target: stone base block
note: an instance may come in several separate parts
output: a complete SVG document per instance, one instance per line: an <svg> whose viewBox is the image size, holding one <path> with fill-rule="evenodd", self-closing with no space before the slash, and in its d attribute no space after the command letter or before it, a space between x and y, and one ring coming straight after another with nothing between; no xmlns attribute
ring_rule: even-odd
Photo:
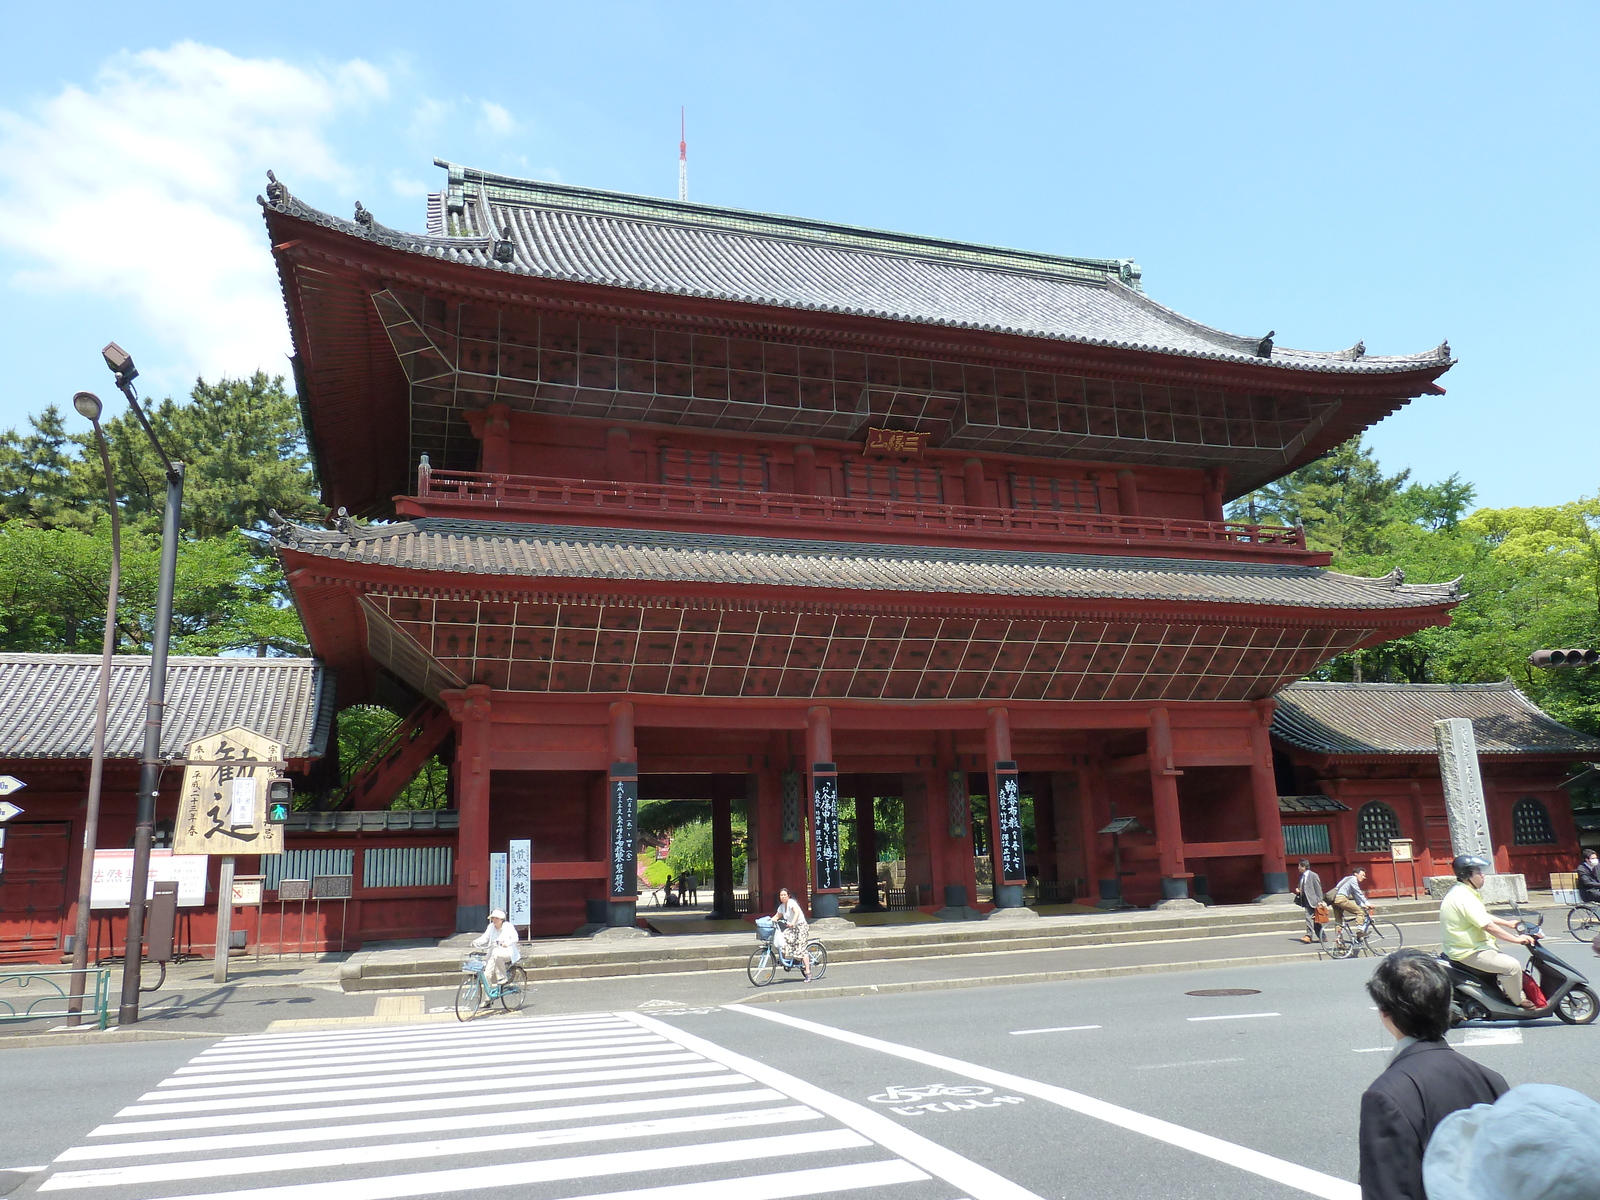
<svg viewBox="0 0 1600 1200"><path fill-rule="evenodd" d="M1495 874L1486 876L1479 894L1485 906L1506 905L1514 903L1527 903L1528 893L1525 876L1521 874ZM1454 876L1431 876L1426 878L1425 883L1428 894L1436 899L1441 899L1456 883Z"/></svg>
<svg viewBox="0 0 1600 1200"><path fill-rule="evenodd" d="M1153 909L1162 911L1177 910L1203 910L1205 905L1193 899L1187 898L1174 898L1160 901L1153 905Z"/></svg>
<svg viewBox="0 0 1600 1200"><path fill-rule="evenodd" d="M956 921L979 920L984 919L984 914L973 908L965 906L951 906L947 905L933 914L939 921Z"/></svg>
<svg viewBox="0 0 1600 1200"><path fill-rule="evenodd" d="M854 923L845 918L837 916L812 919L808 924L809 931L813 933L822 932L853 932L858 928Z"/></svg>
<svg viewBox="0 0 1600 1200"><path fill-rule="evenodd" d="M1260 895L1252 903L1259 905L1284 906L1295 906L1293 893L1283 892Z"/></svg>
<svg viewBox="0 0 1600 1200"><path fill-rule="evenodd" d="M991 922L1010 922L1034 920L1040 919L1040 913L1026 906L993 909L988 915L987 920Z"/></svg>

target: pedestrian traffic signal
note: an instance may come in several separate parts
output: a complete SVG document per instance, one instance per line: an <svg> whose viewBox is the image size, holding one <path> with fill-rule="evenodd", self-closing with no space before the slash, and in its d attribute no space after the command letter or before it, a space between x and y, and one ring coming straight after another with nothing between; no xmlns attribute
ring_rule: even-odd
<svg viewBox="0 0 1600 1200"><path fill-rule="evenodd" d="M268 781L267 812L267 823L272 824L285 824L292 810L292 785L289 779L273 779Z"/></svg>
<svg viewBox="0 0 1600 1200"><path fill-rule="evenodd" d="M1531 665L1547 668L1581 666L1593 666L1600 662L1600 652L1593 649L1541 649L1531 653L1527 660Z"/></svg>

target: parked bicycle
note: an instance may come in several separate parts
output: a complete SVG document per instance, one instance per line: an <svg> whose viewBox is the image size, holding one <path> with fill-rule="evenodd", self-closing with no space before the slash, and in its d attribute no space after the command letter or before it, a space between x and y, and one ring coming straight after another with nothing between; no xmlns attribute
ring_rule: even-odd
<svg viewBox="0 0 1600 1200"><path fill-rule="evenodd" d="M1600 932L1600 905L1589 903L1582 903L1572 907L1568 914L1567 922L1568 930L1576 940L1586 942L1592 941Z"/></svg>
<svg viewBox="0 0 1600 1200"><path fill-rule="evenodd" d="M516 1011L522 1009L528 990L527 974L520 962L509 964L507 980L498 985L489 985L485 980L486 956L485 952L473 952L462 964L463 976L456 993L455 1011L459 1021L470 1021L481 1012L487 1010L497 999L504 1011Z"/></svg>
<svg viewBox="0 0 1600 1200"><path fill-rule="evenodd" d="M1334 959L1358 958L1363 953L1374 956L1384 956L1403 947L1403 937L1400 927L1392 922L1375 920L1369 908L1362 923L1330 922L1322 927L1322 941L1318 952Z"/></svg>
<svg viewBox="0 0 1600 1200"><path fill-rule="evenodd" d="M787 972L801 968L800 960L788 957L777 945L777 925L771 918L761 917L756 920L757 937L760 944L750 958L747 969L750 980L756 986L764 986L774 979L779 965ZM820 980L826 972L827 952L820 940L810 939L804 948L811 980Z"/></svg>

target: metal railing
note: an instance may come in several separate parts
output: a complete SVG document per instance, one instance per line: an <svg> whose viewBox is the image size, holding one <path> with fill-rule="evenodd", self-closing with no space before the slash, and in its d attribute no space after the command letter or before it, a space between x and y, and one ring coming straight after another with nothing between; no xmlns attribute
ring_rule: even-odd
<svg viewBox="0 0 1600 1200"><path fill-rule="evenodd" d="M69 968L0 971L0 1022L11 1022L64 1018L74 1015L69 1007L74 999L82 1002L82 1016L96 1020L99 1030L107 1029L108 1019L111 967L95 967L85 970L87 990L80 994L72 991L72 977L78 973Z"/></svg>
<svg viewBox="0 0 1600 1200"><path fill-rule="evenodd" d="M663 484L628 483L440 470L423 465L418 468L417 499L560 515L578 510L624 512L684 518L757 519L802 525L851 526L875 530L1013 537L1026 540L1084 539L1305 550L1304 529L1254 524L1115 515L1048 509L1009 509L871 499L754 492Z"/></svg>

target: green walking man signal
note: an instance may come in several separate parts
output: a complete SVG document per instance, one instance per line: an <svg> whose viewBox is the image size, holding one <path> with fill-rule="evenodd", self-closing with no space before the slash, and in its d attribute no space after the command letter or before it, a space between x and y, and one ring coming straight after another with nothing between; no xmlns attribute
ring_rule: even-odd
<svg viewBox="0 0 1600 1200"><path fill-rule="evenodd" d="M269 824L286 824L292 810L292 785L289 779L273 779L268 781L267 810L266 819Z"/></svg>

